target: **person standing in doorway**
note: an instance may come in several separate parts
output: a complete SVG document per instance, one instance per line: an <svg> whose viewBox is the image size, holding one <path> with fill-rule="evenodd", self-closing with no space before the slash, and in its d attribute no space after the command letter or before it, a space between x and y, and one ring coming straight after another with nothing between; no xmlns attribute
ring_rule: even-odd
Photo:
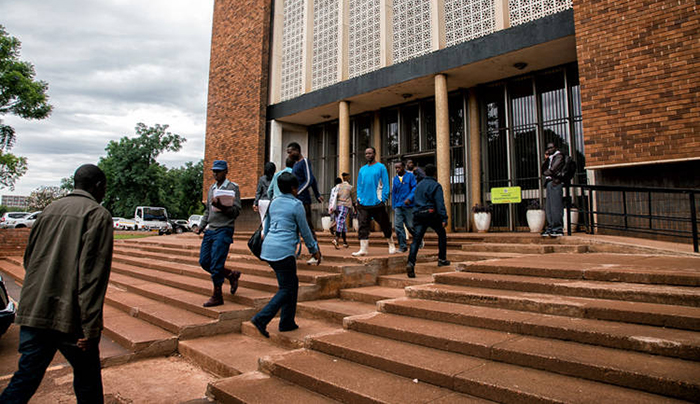
<svg viewBox="0 0 700 404"><path fill-rule="evenodd" d="M409 158L406 162L406 170L414 175L416 179L416 182L420 182L424 177L425 179L426 174L423 169L419 168L421 167L416 166L414 160L410 159Z"/></svg>
<svg viewBox="0 0 700 404"><path fill-rule="evenodd" d="M351 254L355 256L363 256L368 254L371 219L374 219L379 224L388 244L390 254L396 253L392 232L391 224L386 209L386 203L390 194L388 173L386 168L383 164L376 161L376 151L372 146L365 150L366 164L360 169L357 180L357 194L359 225L358 236L360 243L360 250Z"/></svg>
<svg viewBox="0 0 700 404"><path fill-rule="evenodd" d="M547 226L541 234L544 237L560 237L564 235L563 230L563 184L560 177L565 161L564 155L560 152L554 143L548 143L545 152L545 158L542 164L541 169L543 173L546 190L545 212L546 216Z"/></svg>
<svg viewBox="0 0 700 404"><path fill-rule="evenodd" d="M100 204L106 193L106 176L96 165L87 164L78 168L74 175L74 192L48 205L32 226L24 256L25 276L15 323L20 326L19 347L20 357L17 371L0 397L0 403L27 403L38 389L47 368L58 349L73 367L73 386L78 403L104 403L99 346L103 324L103 305L110 275L113 245L113 226L110 212Z"/></svg>
<svg viewBox="0 0 700 404"><path fill-rule="evenodd" d="M233 238L235 221L240 212L241 203L238 185L227 179L228 167L227 162L223 160L215 160L212 166L212 171L215 181L210 187L208 192L206 209L197 232L198 235L205 229L200 251L199 263L204 270L210 273L213 284L213 294L202 306L209 307L224 305L222 287L225 279L230 280L230 293L235 294L238 287L238 281L241 275L240 271L232 271L225 268L225 263Z"/></svg>
<svg viewBox="0 0 700 404"><path fill-rule="evenodd" d="M292 158L295 162L293 169L293 173L299 181L299 185L297 197L303 204L306 214L307 223L315 240L316 236L311 215L311 207L312 201L309 188L313 190L316 200L321 204L324 200L318 190L316 178L314 176L311 164L301 153L301 148L298 143L293 142L288 145L287 150L288 157ZM306 264L316 264L315 258L312 257Z"/></svg>
<svg viewBox="0 0 700 404"><path fill-rule="evenodd" d="M266 162L264 168L264 173L260 178L257 186L255 199L253 205L253 210L259 213L262 222L270 202L270 199L268 195L268 189L276 170L276 165L272 162Z"/></svg>
<svg viewBox="0 0 700 404"><path fill-rule="evenodd" d="M340 237L342 237L344 249L349 247L346 236L347 230L347 222L353 207L356 203L353 186L348 183L349 173L342 173L342 182L337 186L337 190L335 202L333 205L336 216L336 231L334 240L332 241L335 248L339 248L338 242Z"/></svg>
<svg viewBox="0 0 700 404"><path fill-rule="evenodd" d="M270 201L274 200L277 196L282 195L277 184L278 177L283 173L286 172L292 173L293 168L295 161L288 156L285 161L285 168L274 175L272 179L268 188L268 197Z"/></svg>
<svg viewBox="0 0 700 404"><path fill-rule="evenodd" d="M397 174L393 177L391 196L392 194L392 206L394 209L394 227L397 237L399 245L399 252L407 252L407 237L405 233L404 225L413 238L414 237L413 222L413 202L416 185L416 180L413 173L406 171L406 167L404 163L400 161L393 164Z"/></svg>
<svg viewBox="0 0 700 404"><path fill-rule="evenodd" d="M414 216L415 236L412 242L407 264L406 271L409 278L415 278L415 273L414 269L419 247L428 228L432 228L437 233L439 249L438 256L438 267L449 266L451 262L446 259L446 249L447 241L445 228L448 222L448 218L444 202L444 196L442 186L437 182L436 177L437 170L435 165L429 164L425 168L425 178L416 186L414 200Z"/></svg>

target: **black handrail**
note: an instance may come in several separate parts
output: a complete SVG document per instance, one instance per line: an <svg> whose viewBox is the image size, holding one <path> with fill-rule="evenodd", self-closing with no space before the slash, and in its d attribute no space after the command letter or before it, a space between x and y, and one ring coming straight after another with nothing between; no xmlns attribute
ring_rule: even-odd
<svg viewBox="0 0 700 404"><path fill-rule="evenodd" d="M699 253L698 236L698 217L696 203L696 196L700 194L700 189L663 188L645 187L635 187L600 185L571 184L565 187L565 196L567 211L566 217L568 235L572 233L571 218L572 199L576 197L569 197L569 189L581 189L580 197L586 208L578 208L583 213L584 225L587 233L594 234L596 229L610 229L619 231L685 238L692 238L694 252ZM688 195L689 201L689 211L680 216L658 215L652 214L652 195L662 195L660 194ZM604 211L594 207L598 200L595 194L601 192L613 192L620 193L622 206L618 211ZM647 193L646 203L647 213L631 212L628 208L628 193ZM691 231L680 229L654 228L654 220L666 223L690 223ZM623 224L619 225L602 223L596 218L600 217L621 217ZM638 227L630 224L630 219L649 219L648 227Z"/></svg>

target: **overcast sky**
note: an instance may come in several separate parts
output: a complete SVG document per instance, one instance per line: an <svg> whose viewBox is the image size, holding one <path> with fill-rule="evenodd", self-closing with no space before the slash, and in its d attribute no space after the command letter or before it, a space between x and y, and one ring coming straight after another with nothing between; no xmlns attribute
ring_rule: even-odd
<svg viewBox="0 0 700 404"><path fill-rule="evenodd" d="M29 171L16 183L15 191L0 188L0 195L27 195L40 185L59 185L61 178L70 176L80 164L97 163L109 141L133 135L136 123L142 122L147 125L170 124L169 130L188 139L181 151L160 156L159 161L170 167L177 167L188 161L197 161L203 157L206 114L206 103L213 0L0 0L0 22L10 34L22 42L21 58L34 64L38 80L48 81L50 102L55 107L51 117L40 121L25 121L9 115L2 118L16 130L17 141L11 152L28 158Z"/></svg>

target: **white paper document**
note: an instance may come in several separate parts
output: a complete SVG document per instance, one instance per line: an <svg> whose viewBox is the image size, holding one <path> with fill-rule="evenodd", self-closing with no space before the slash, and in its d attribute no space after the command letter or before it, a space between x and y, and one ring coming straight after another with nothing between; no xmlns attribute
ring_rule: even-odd
<svg viewBox="0 0 700 404"><path fill-rule="evenodd" d="M218 198L219 202L224 206L228 207L233 205L236 195L235 190L225 190L215 189L213 195L214 198ZM217 207L212 206L212 211L221 211Z"/></svg>

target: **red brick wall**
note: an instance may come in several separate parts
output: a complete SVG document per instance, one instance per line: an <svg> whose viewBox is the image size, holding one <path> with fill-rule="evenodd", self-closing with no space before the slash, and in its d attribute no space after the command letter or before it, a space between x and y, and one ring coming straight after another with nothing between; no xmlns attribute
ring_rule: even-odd
<svg viewBox="0 0 700 404"><path fill-rule="evenodd" d="M587 166L692 158L700 158L700 57L700 6L692 0L574 0L577 53L580 77L586 160Z"/></svg>
<svg viewBox="0 0 700 404"><path fill-rule="evenodd" d="M28 240L30 229L0 229L0 257L11 256L22 256L24 253Z"/></svg>
<svg viewBox="0 0 700 404"><path fill-rule="evenodd" d="M210 169L213 161L219 159L227 160L229 167L228 178L239 185L242 197L254 197L258 178L262 173L264 161L265 117L268 88L268 62L269 56L271 0L215 0L214 9L208 95L203 199L206 199L206 192L213 181Z"/></svg>

